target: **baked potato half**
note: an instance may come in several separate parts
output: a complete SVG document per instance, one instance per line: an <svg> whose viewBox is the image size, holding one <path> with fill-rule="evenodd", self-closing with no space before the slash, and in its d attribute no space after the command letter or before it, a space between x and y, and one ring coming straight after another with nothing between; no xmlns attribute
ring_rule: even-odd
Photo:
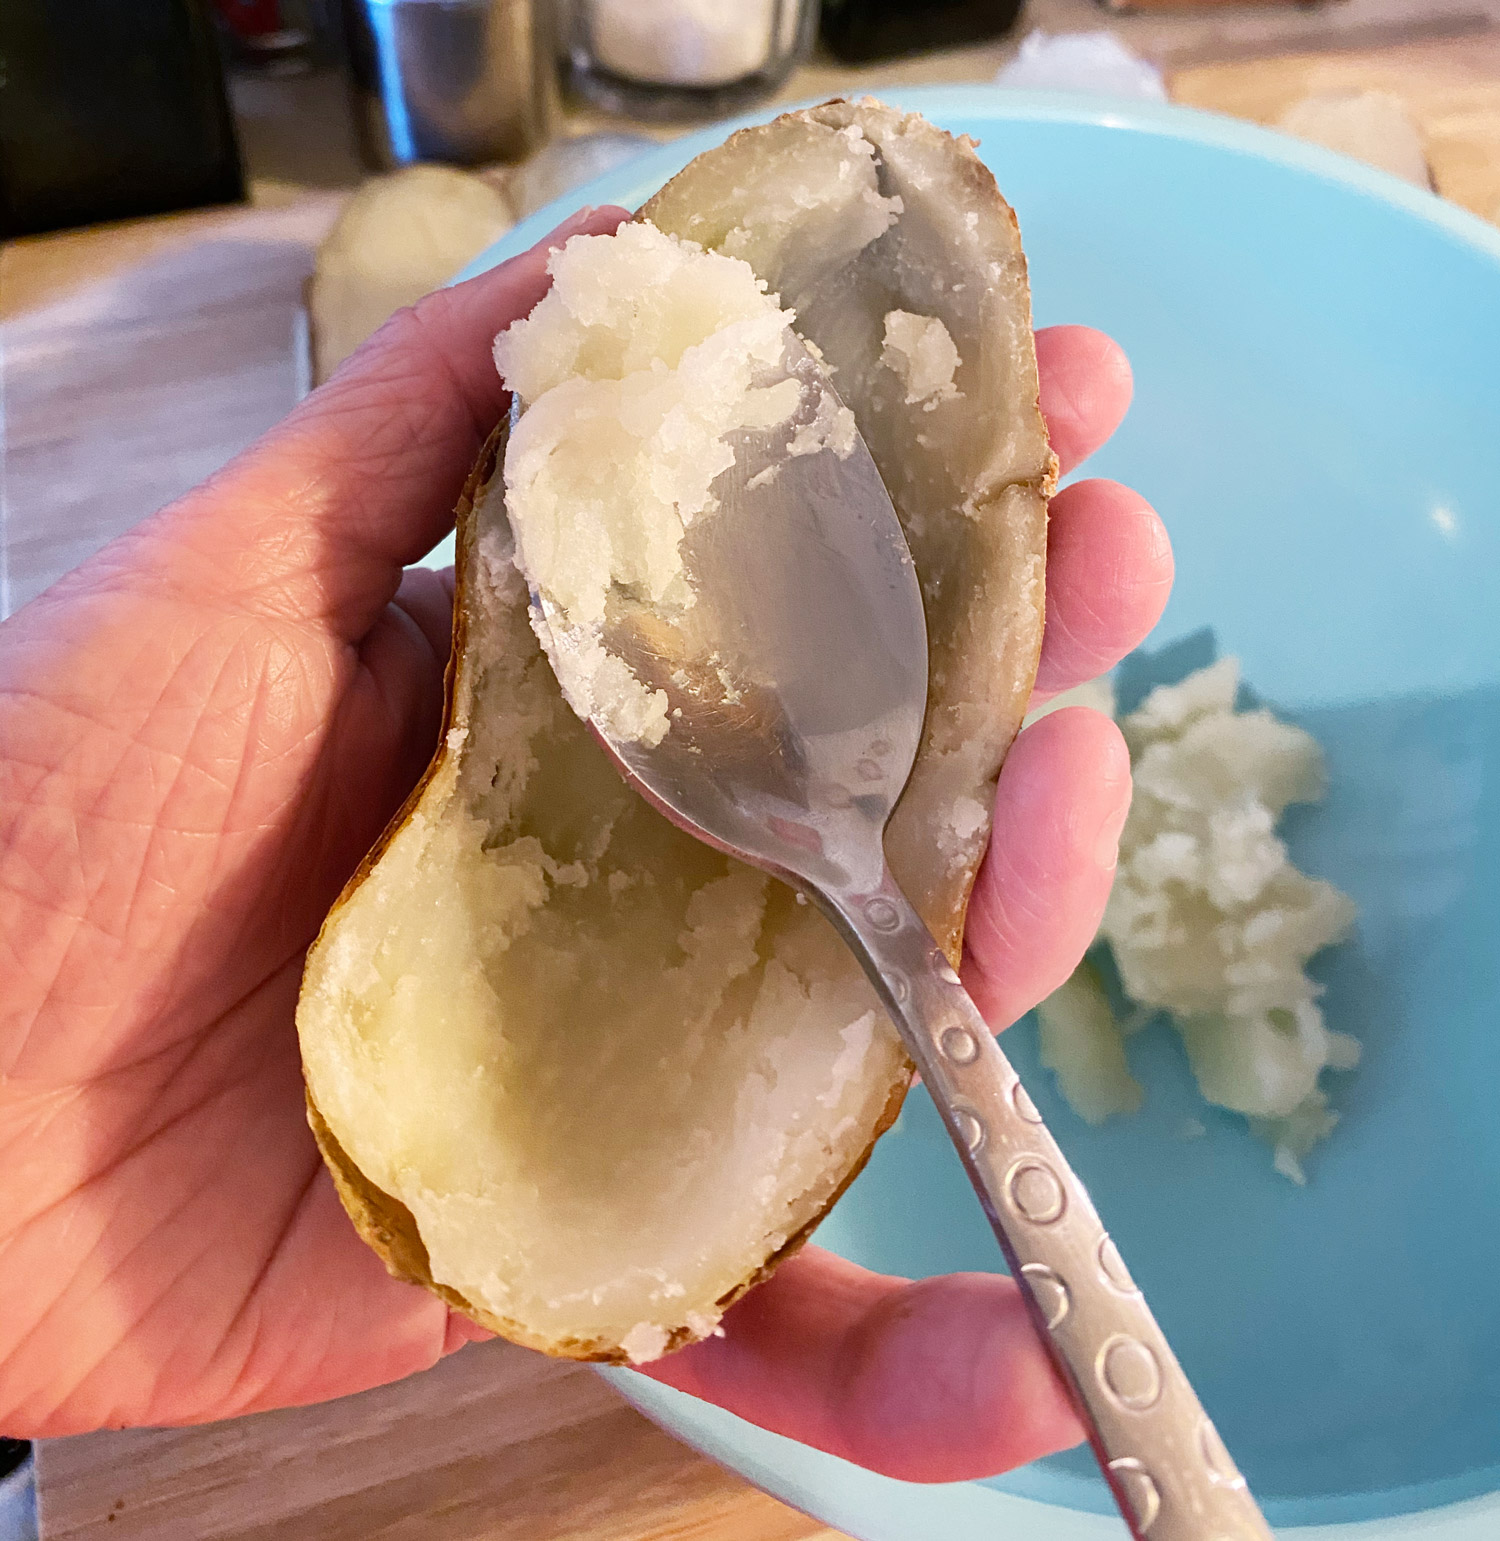
<svg viewBox="0 0 1500 1541"><path fill-rule="evenodd" d="M337 902L307 958L298 1021L312 1125L351 1218L394 1273L432 1289L488 1329L556 1356L641 1363L712 1332L726 1307L799 1246L861 1167L900 1107L911 1069L872 992L826 920L785 887L685 836L627 789L565 701L530 628L504 506L502 427L474 471L461 503L454 645L444 737L425 778ZM1041 642L1047 502L1056 472L1040 413L1026 270L1015 219L971 143L873 101L836 101L742 131L694 161L638 213L666 232L747 260L830 364L901 514L923 585L931 647L929 706L921 753L886 840L894 872L956 962L966 903L986 843L994 781L1029 697Z"/></svg>

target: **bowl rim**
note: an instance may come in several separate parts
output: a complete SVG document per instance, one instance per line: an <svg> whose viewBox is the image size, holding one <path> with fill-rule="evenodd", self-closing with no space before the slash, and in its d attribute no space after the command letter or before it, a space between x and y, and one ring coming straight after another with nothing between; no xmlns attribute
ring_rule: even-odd
<svg viewBox="0 0 1500 1541"><path fill-rule="evenodd" d="M1347 155L1226 114L1175 104L1070 92L1013 90L991 84L877 87L859 92L910 112L971 115L1002 123L1048 123L1108 129L1188 142L1274 163L1343 185L1383 203L1392 204L1500 263L1500 228L1451 201ZM829 99L817 96L723 120L647 149L571 190L524 217L462 269L450 282L466 281L529 247L578 209L596 202L614 202L635 209L690 159L738 130Z"/></svg>
<svg viewBox="0 0 1500 1541"><path fill-rule="evenodd" d="M975 1482L923 1485L890 1479L751 1425L726 1412L627 1368L595 1365L595 1371L641 1414L682 1444L732 1470L791 1507L860 1541L920 1541L988 1535L1012 1535L1039 1541L1125 1541L1120 1518L1006 1492ZM1491 1541L1500 1530L1499 1491L1408 1513L1358 1521L1275 1526L1278 1541Z"/></svg>

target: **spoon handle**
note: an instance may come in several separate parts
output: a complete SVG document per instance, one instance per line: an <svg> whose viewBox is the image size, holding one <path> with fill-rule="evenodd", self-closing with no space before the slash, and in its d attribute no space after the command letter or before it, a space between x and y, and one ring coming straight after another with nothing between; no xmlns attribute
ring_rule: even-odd
<svg viewBox="0 0 1500 1541"><path fill-rule="evenodd" d="M952 1137L1041 1336L1074 1395L1105 1476L1136 1541L1271 1541L1271 1532L1103 1226L1085 1188L1066 1161L994 1037L920 918L887 872L875 892L815 895L853 949L885 1003Z"/></svg>

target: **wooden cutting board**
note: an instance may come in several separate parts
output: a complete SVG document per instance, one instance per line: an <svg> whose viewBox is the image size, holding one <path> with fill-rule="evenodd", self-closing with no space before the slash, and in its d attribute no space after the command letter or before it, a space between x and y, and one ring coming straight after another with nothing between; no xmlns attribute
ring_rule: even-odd
<svg viewBox="0 0 1500 1541"><path fill-rule="evenodd" d="M1202 65L1178 70L1169 79L1174 100L1271 125L1294 103L1308 94L1339 94L1381 89L1399 97L1425 137L1428 158L1439 193L1480 216L1500 224L1500 28L1441 40L1413 43L1368 52L1300 54Z"/></svg>
<svg viewBox="0 0 1500 1541"><path fill-rule="evenodd" d="M654 1428L584 1365L558 1363L500 1342L467 1347L424 1375L341 1401L186 1430L137 1430L48 1441L38 1451L44 1541L457 1541L841 1541L837 1534L784 1506Z"/></svg>

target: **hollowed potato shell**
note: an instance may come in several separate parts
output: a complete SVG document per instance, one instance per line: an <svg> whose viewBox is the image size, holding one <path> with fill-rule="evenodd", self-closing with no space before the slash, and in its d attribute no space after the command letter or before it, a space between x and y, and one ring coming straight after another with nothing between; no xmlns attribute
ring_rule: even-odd
<svg viewBox="0 0 1500 1541"><path fill-rule="evenodd" d="M335 905L308 957L298 1015L311 1123L348 1213L389 1267L505 1337L562 1357L643 1360L711 1333L724 1308L798 1247L854 1176L899 1109L911 1069L865 981L824 920L783 887L691 841L629 792L565 705L529 628L502 503L503 430L496 430L461 499L454 647L443 741L423 780ZM692 163L640 212L662 228L749 260L830 363L900 511L924 586L931 653L928 718L916 768L886 838L892 867L955 963L961 953L964 909L987 840L992 787L1031 690L1042 632L1046 507L1056 471L1040 416L1025 267L1014 217L969 142L869 101L832 103L742 131ZM888 312L939 318L958 349L957 394L915 402L882 346Z"/></svg>

